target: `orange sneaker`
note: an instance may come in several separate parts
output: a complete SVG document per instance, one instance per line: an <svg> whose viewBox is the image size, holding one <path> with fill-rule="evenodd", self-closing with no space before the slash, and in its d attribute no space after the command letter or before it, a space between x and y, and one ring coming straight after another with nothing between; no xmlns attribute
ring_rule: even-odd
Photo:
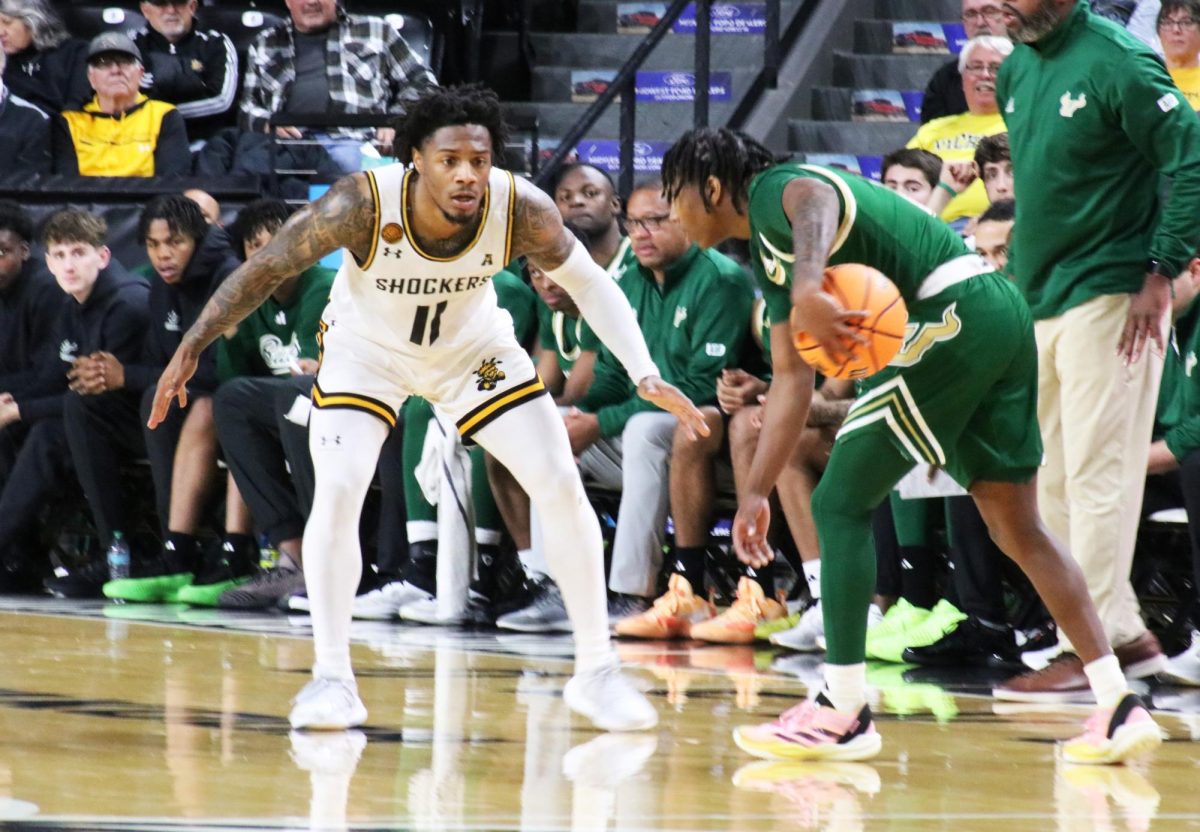
<svg viewBox="0 0 1200 832"><path fill-rule="evenodd" d="M766 597L760 584L751 578L743 576L739 581L737 595L733 605L720 615L692 627L691 637L698 640L717 643L748 644L754 642L754 630L760 624L785 617L788 612L782 603Z"/></svg>
<svg viewBox="0 0 1200 832"><path fill-rule="evenodd" d="M694 624L711 619L715 616L715 607L708 601L695 595L689 582L683 575L677 573L670 575L668 591L654 602L650 609L617 622L614 631L617 636L650 639L662 639L689 638Z"/></svg>

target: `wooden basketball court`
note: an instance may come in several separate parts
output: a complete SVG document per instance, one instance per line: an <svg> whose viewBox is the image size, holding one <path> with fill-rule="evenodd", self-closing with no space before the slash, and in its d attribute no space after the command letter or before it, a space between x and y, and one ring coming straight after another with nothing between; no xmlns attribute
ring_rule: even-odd
<svg viewBox="0 0 1200 832"><path fill-rule="evenodd" d="M354 660L370 719L362 731L321 735L288 734L287 703L305 682L312 655L306 618L0 597L0 828L119 830L173 829L605 830L616 829L741 830L1142 830L1200 829L1200 691L1163 688L1148 691L1170 739L1151 761L1131 767L1083 768L1056 762L1054 741L1076 733L1087 709L1066 707L1010 714L982 694L991 680L966 674L923 679L896 667L872 669L884 753L869 764L795 764L755 762L732 744L731 727L770 718L806 691L802 679L817 679L819 659L787 658L771 650L657 644L622 646L622 657L649 689L662 719L655 732L631 735L601 734L567 711L559 694L570 670L570 639L355 622Z"/></svg>

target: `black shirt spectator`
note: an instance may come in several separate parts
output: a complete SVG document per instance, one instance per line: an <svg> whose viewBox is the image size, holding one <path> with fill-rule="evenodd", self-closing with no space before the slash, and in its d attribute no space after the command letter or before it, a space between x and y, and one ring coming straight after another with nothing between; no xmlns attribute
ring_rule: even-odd
<svg viewBox="0 0 1200 832"><path fill-rule="evenodd" d="M174 104L185 119L188 136L193 140L209 138L215 130L233 125L237 118L234 110L239 70L237 53L229 38L217 30L202 30L195 16L197 1L173 2L166 0L147 0L139 6L149 25L134 34L134 41L142 53L145 72L140 88L148 97Z"/></svg>
<svg viewBox="0 0 1200 832"><path fill-rule="evenodd" d="M921 114L921 124L935 119L967 112L968 108L962 85L963 81L958 65L958 59L954 58L938 69L930 79L924 93ZM967 40L984 35L1007 37L1002 15L1001 0L962 0L961 18Z"/></svg>
<svg viewBox="0 0 1200 832"><path fill-rule="evenodd" d="M13 93L0 80L0 176L23 173L36 174L49 173L51 166L50 146L51 142L51 121L48 115L38 107ZM0 73L5 65L5 54L0 50Z"/></svg>
<svg viewBox="0 0 1200 832"><path fill-rule="evenodd" d="M42 263L31 255L32 222L26 213L13 202L3 201L0 205L0 392L14 393L29 385L37 375L37 362L54 347L54 334L60 312L65 308L67 298Z"/></svg>
<svg viewBox="0 0 1200 832"><path fill-rule="evenodd" d="M56 113L70 107L78 107L91 98L92 91L86 76L87 43L69 36L59 16L46 0L0 0L0 43L9 59L3 75L5 84L17 95L50 113Z"/></svg>

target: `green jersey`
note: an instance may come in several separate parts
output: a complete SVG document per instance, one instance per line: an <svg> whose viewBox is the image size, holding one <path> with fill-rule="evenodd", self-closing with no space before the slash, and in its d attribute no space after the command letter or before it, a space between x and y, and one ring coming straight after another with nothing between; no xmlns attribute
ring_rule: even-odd
<svg viewBox="0 0 1200 832"><path fill-rule="evenodd" d="M219 380L224 381L237 376L289 376L298 358L318 359L316 338L320 318L327 304L335 274L333 270L317 265L302 273L293 296L287 304L280 304L271 296L238 325L233 338L219 338L217 358Z"/></svg>
<svg viewBox="0 0 1200 832"><path fill-rule="evenodd" d="M1009 131L1017 207L1008 267L1038 320L1055 317L1098 296L1136 292L1142 287L1149 257L1158 259L1177 272L1187 264L1200 238L1200 121L1153 52L1118 26L1091 13L1083 0L1059 26L1033 44L1018 44L1003 63L996 82L996 98ZM1171 178L1170 197L1160 206L1159 173Z"/></svg>
<svg viewBox="0 0 1200 832"><path fill-rule="evenodd" d="M877 269L895 283L906 302L913 302L926 278L939 267L956 258L973 254L955 232L931 214L890 190L869 180L842 171L786 162L764 171L754 178L749 189L750 250L753 270L763 294L770 320L787 321L791 311L792 266L794 262L792 226L783 208L783 192L788 183L797 178L811 178L833 186L839 201L839 226L828 264L861 263Z"/></svg>
<svg viewBox="0 0 1200 832"><path fill-rule="evenodd" d="M565 375L569 375L580 355L585 351L597 351L600 346L599 340L581 316L572 318L560 311L552 311L539 297L536 303L540 346L545 350L556 352L559 365Z"/></svg>
<svg viewBox="0 0 1200 832"><path fill-rule="evenodd" d="M492 283L497 294L497 301L500 308L508 312L512 319L514 331L518 343L526 347L532 340L537 322L535 307L537 301L536 295L518 274L513 271L511 265L492 276Z"/></svg>
<svg viewBox="0 0 1200 832"><path fill-rule="evenodd" d="M1191 452L1200 448L1200 324L1200 303L1193 303L1192 307L1177 323L1165 358L1163 376L1156 417L1155 438L1163 438L1176 459L1181 460Z"/></svg>

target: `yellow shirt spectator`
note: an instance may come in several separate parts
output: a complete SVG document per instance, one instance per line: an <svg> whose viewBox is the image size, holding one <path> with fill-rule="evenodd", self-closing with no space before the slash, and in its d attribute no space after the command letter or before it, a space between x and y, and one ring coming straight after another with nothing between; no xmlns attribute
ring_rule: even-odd
<svg viewBox="0 0 1200 832"><path fill-rule="evenodd" d="M1005 132L1006 128L1002 116L998 113L976 115L970 112L936 119L922 126L906 147L926 150L935 154L945 162L973 161L976 146L983 137ZM989 205L983 182L977 179L961 194L950 201L940 216L944 221L949 222L965 217L979 216Z"/></svg>
<svg viewBox="0 0 1200 832"><path fill-rule="evenodd" d="M1200 66L1179 68L1169 68L1169 73L1175 84L1187 99L1190 106L1195 110L1200 111Z"/></svg>

